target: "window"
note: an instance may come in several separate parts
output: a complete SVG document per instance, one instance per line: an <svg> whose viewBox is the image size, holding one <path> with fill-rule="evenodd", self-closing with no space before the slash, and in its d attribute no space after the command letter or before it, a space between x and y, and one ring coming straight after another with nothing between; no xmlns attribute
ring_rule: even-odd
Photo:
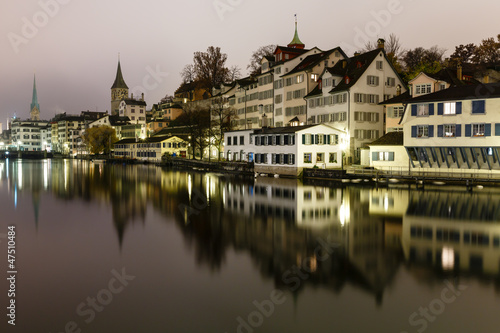
<svg viewBox="0 0 500 333"><path fill-rule="evenodd" d="M275 70L276 74L280 74L281 72L281 67L279 67L275 68Z"/></svg>
<svg viewBox="0 0 500 333"><path fill-rule="evenodd" d="M393 117L396 118L400 118L402 117L404 112L404 107L402 106L398 106L400 107L393 107Z"/></svg>
<svg viewBox="0 0 500 333"><path fill-rule="evenodd" d="M304 82L304 74L299 74L301 75L297 75L296 78L296 83L300 83Z"/></svg>
<svg viewBox="0 0 500 333"><path fill-rule="evenodd" d="M429 129L428 125L420 125L418 126L417 127L417 137L428 137L429 135Z"/></svg>
<svg viewBox="0 0 500 333"><path fill-rule="evenodd" d="M417 116L428 116L429 114L429 105L427 104L418 104L417 107Z"/></svg>
<svg viewBox="0 0 500 333"><path fill-rule="evenodd" d="M444 114L447 115L456 114L456 104L454 103L444 103Z"/></svg>
<svg viewBox="0 0 500 333"><path fill-rule="evenodd" d="M372 161L394 161L394 152L372 152Z"/></svg>
<svg viewBox="0 0 500 333"><path fill-rule="evenodd" d="M483 123L481 124L472 124L472 136L485 136L485 124Z"/></svg>
<svg viewBox="0 0 500 333"><path fill-rule="evenodd" d="M237 137L235 135L233 138L233 145L238 145Z"/></svg>
<svg viewBox="0 0 500 333"><path fill-rule="evenodd" d="M395 78L388 77L387 80L386 85L389 87L394 87L395 85Z"/></svg>
<svg viewBox="0 0 500 333"><path fill-rule="evenodd" d="M376 69L381 70L383 70L383 62L381 61L377 61L376 64Z"/></svg>
<svg viewBox="0 0 500 333"><path fill-rule="evenodd" d="M329 153L329 163L337 163L337 153Z"/></svg>
<svg viewBox="0 0 500 333"><path fill-rule="evenodd" d="M312 153L304 153L304 163L312 163Z"/></svg>
<svg viewBox="0 0 500 333"><path fill-rule="evenodd" d="M317 161L318 163L322 163L325 162L324 157L324 153L317 153Z"/></svg>
<svg viewBox="0 0 500 333"><path fill-rule="evenodd" d="M419 84L421 85L416 85L415 93L418 95L421 94L427 94L432 92L432 88L431 84Z"/></svg>
<svg viewBox="0 0 500 333"><path fill-rule="evenodd" d="M444 137L455 137L456 135L456 125L454 124L447 124L445 125L444 126L444 134L443 132Z"/></svg>
<svg viewBox="0 0 500 333"><path fill-rule="evenodd" d="M244 136L240 136L240 145L244 145Z"/></svg>
<svg viewBox="0 0 500 333"><path fill-rule="evenodd" d="M377 76L368 75L367 78L367 84L373 86L378 86L379 84L379 77Z"/></svg>
<svg viewBox="0 0 500 333"><path fill-rule="evenodd" d="M316 82L317 81L319 77L318 74L311 74L311 80L312 80Z"/></svg>
<svg viewBox="0 0 500 333"><path fill-rule="evenodd" d="M278 95L276 95L275 100L275 104L279 104L282 103L282 95L280 94Z"/></svg>
<svg viewBox="0 0 500 333"><path fill-rule="evenodd" d="M439 85L439 90L445 90L446 89L446 85L442 83L440 84Z"/></svg>

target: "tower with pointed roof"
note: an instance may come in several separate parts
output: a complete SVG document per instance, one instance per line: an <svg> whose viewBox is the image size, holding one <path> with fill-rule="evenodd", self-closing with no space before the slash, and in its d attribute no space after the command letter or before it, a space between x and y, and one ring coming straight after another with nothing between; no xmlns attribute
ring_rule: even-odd
<svg viewBox="0 0 500 333"><path fill-rule="evenodd" d="M122 74L120 61L119 59L116 77L114 82L111 88L111 115L115 115L119 113L120 100L128 98L129 89L124 80Z"/></svg>
<svg viewBox="0 0 500 333"><path fill-rule="evenodd" d="M287 45L288 47L292 48L303 49L305 48L305 44L303 44L300 40L298 35L297 20L297 15L295 15L295 32L293 40Z"/></svg>
<svg viewBox="0 0 500 333"><path fill-rule="evenodd" d="M30 109L30 119L34 121L36 120L40 120L40 107L38 102L36 86L36 78L34 74L33 90L32 101Z"/></svg>

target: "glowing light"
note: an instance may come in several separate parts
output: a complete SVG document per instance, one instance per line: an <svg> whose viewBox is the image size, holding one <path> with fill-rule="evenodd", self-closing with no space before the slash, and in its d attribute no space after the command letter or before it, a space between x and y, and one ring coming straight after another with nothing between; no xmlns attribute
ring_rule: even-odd
<svg viewBox="0 0 500 333"><path fill-rule="evenodd" d="M191 202L192 188L192 184L191 175L188 175L188 191L189 199Z"/></svg>
<svg viewBox="0 0 500 333"><path fill-rule="evenodd" d="M18 185L20 190L21 190L23 186L22 181L23 183L23 178L22 163L20 159L17 164L18 180Z"/></svg>
<svg viewBox="0 0 500 333"><path fill-rule="evenodd" d="M445 270L452 270L454 267L454 249L449 247L444 247L442 250L442 268Z"/></svg>
<svg viewBox="0 0 500 333"><path fill-rule="evenodd" d="M350 220L350 208L348 203L347 202L343 202L340 207L339 210L339 214L340 222L341 226L345 226Z"/></svg>

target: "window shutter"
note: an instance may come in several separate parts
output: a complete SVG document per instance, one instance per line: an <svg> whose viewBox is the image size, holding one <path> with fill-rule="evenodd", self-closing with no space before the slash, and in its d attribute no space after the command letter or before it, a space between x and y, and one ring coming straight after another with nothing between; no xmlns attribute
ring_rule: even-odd
<svg viewBox="0 0 500 333"><path fill-rule="evenodd" d="M290 139L290 145L295 145L295 135L293 134L291 135L290 136L291 141Z"/></svg>
<svg viewBox="0 0 500 333"><path fill-rule="evenodd" d="M312 137L316 138L313 140L316 141L312 143L317 144L319 143L319 136L320 135L316 134Z"/></svg>
<svg viewBox="0 0 500 333"><path fill-rule="evenodd" d="M394 161L394 152L389 152L389 161Z"/></svg>
<svg viewBox="0 0 500 333"><path fill-rule="evenodd" d="M443 110L444 108L443 103L438 103L438 115L443 115Z"/></svg>
<svg viewBox="0 0 500 333"><path fill-rule="evenodd" d="M291 164L295 164L295 154L291 154L291 160L292 160Z"/></svg>
<svg viewBox="0 0 500 333"><path fill-rule="evenodd" d="M456 114L462 114L462 102L457 102L456 105Z"/></svg>
<svg viewBox="0 0 500 333"><path fill-rule="evenodd" d="M415 104L413 105L411 105L411 115L413 116L417 116L417 105Z"/></svg>
<svg viewBox="0 0 500 333"><path fill-rule="evenodd" d="M434 115L434 103L430 103L429 106L429 114L430 116Z"/></svg>
<svg viewBox="0 0 500 333"><path fill-rule="evenodd" d="M434 125L429 125L428 128L428 137L433 137L434 135Z"/></svg>
<svg viewBox="0 0 500 333"><path fill-rule="evenodd" d="M412 126L411 129L411 137L417 137L417 126Z"/></svg>
<svg viewBox="0 0 500 333"><path fill-rule="evenodd" d="M379 153L377 152L372 152L372 161L378 161Z"/></svg>
<svg viewBox="0 0 500 333"><path fill-rule="evenodd" d="M465 136L467 137L471 137L471 124L466 124L465 127Z"/></svg>
<svg viewBox="0 0 500 333"><path fill-rule="evenodd" d="M500 136L500 123L496 123L495 126L495 136Z"/></svg>
<svg viewBox="0 0 500 333"><path fill-rule="evenodd" d="M462 133L461 135L461 126L462 125L458 124L456 126L456 137L461 137Z"/></svg>
<svg viewBox="0 0 500 333"><path fill-rule="evenodd" d="M302 134L302 143L304 146L305 142L305 134Z"/></svg>
<svg viewBox="0 0 500 333"><path fill-rule="evenodd" d="M327 140L327 135L323 135L323 144L327 144L328 142L327 143L328 138Z"/></svg>
<svg viewBox="0 0 500 333"><path fill-rule="evenodd" d="M331 135L327 135L327 144L331 144Z"/></svg>
<svg viewBox="0 0 500 333"><path fill-rule="evenodd" d="M437 130L437 136L439 137L443 137L443 125L438 125Z"/></svg>
<svg viewBox="0 0 500 333"><path fill-rule="evenodd" d="M485 113L485 101L483 100L479 101L473 101L472 104L472 113L474 114L478 114Z"/></svg>
<svg viewBox="0 0 500 333"><path fill-rule="evenodd" d="M491 136L491 124L485 124L485 136Z"/></svg>

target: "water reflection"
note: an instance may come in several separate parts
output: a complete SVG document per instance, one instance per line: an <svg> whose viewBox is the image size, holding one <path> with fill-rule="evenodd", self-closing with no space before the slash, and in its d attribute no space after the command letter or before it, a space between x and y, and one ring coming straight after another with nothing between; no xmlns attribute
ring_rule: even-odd
<svg viewBox="0 0 500 333"><path fill-rule="evenodd" d="M396 273L403 264L418 278L431 276L438 280L445 274L471 274L478 277L498 279L500 264L500 208L498 204L499 194L458 191L411 191L401 188L382 189L358 187L330 187L304 184L297 180L268 178L246 179L229 179L220 175L172 171L150 166L107 165L71 160L54 160L34 161L0 161L0 187L7 187L13 205L17 205L17 196L21 193L31 193L35 227L39 227L38 218L43 192L51 193L62 200L80 200L110 205L118 243L122 247L127 231L134 224L146 224L148 205L166 217L165 221L174 220L199 265L216 272L223 267L229 249L248 252L263 276L272 279L277 287L289 290L297 296L307 286L322 286L338 294L346 285L352 285L370 294L377 304L382 304L384 292L393 282ZM318 260L317 248L327 243L333 249L327 260Z"/></svg>

